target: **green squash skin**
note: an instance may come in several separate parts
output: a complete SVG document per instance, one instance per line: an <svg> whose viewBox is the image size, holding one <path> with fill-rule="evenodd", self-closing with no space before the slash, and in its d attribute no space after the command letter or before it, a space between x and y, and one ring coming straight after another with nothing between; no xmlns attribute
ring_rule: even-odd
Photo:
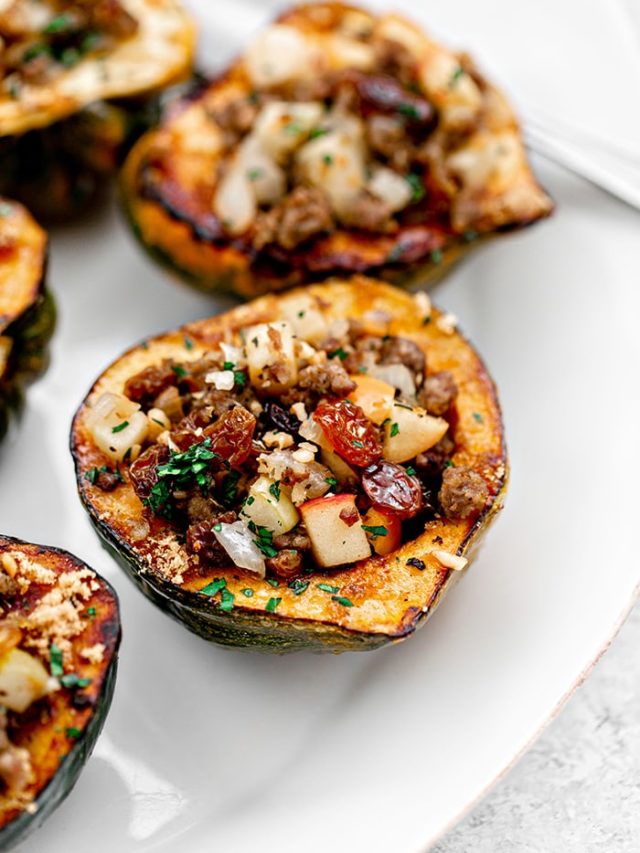
<svg viewBox="0 0 640 853"><path fill-rule="evenodd" d="M14 340L10 373L0 380L0 440L6 435L12 415L19 415L24 404L24 389L27 384L46 369L48 362L48 353L47 346L55 328L56 320L56 307L51 293L44 286L40 296L27 312L11 324L4 333Z"/></svg>
<svg viewBox="0 0 640 853"><path fill-rule="evenodd" d="M61 762L56 774L35 800L36 811L32 813L24 811L0 831L0 850L7 851L21 843L32 833L39 828L67 797L73 788L84 766L91 754L105 721L112 699L116 680L118 656L116 652L111 660L104 679L99 700L95 707L92 717L74 746Z"/></svg>

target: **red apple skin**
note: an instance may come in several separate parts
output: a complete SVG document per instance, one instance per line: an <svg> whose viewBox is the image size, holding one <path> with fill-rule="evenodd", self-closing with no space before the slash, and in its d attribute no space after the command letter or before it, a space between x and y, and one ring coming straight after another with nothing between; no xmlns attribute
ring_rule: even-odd
<svg viewBox="0 0 640 853"><path fill-rule="evenodd" d="M363 525L370 527L383 526L387 529L387 535L383 536L373 536L369 531L365 531L376 554L382 556L386 556L400 547L402 540L402 523L398 516L394 513L386 509L375 507L371 507L364 516L363 521Z"/></svg>

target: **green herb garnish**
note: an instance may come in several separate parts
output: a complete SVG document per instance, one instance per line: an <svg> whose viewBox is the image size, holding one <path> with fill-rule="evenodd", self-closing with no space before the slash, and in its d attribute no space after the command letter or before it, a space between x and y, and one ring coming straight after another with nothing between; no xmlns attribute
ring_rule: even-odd
<svg viewBox="0 0 640 853"><path fill-rule="evenodd" d="M221 500L226 505L230 505L234 503L237 497L237 485L241 475L239 471L231 470L223 479L221 487Z"/></svg>
<svg viewBox="0 0 640 853"><path fill-rule="evenodd" d="M341 360L345 360L348 355L345 350L341 347L340 347L328 353L328 358L332 359L337 357Z"/></svg>
<svg viewBox="0 0 640 853"><path fill-rule="evenodd" d="M204 441L193 445L186 451L180 453L172 452L169 461L156 467L157 481L152 488L149 497L143 501L153 512L170 517L171 511L169 504L172 493L175 489L186 489L196 483L204 494L210 483L209 462L218 456L211 448L211 439L207 437Z"/></svg>
<svg viewBox="0 0 640 853"><path fill-rule="evenodd" d="M312 140L320 137L325 135L329 132L328 129L320 128L315 128L310 131L309 138Z"/></svg>
<svg viewBox="0 0 640 853"><path fill-rule="evenodd" d="M67 14L63 13L51 19L51 20L43 30L43 34L56 34L62 32L70 27L72 21Z"/></svg>
<svg viewBox="0 0 640 853"><path fill-rule="evenodd" d="M63 656L62 651L55 643L51 643L49 650L50 672L53 677L60 678L64 674L63 663Z"/></svg>
<svg viewBox="0 0 640 853"><path fill-rule="evenodd" d="M211 582L201 589L199 590L199 594L208 596L213 597L222 590L226 588L226 579L222 578L216 578Z"/></svg>
<svg viewBox="0 0 640 853"><path fill-rule="evenodd" d="M438 265L442 262L443 254L441 249L434 249L430 254L430 259L433 264Z"/></svg>
<svg viewBox="0 0 640 853"><path fill-rule="evenodd" d="M309 586L309 581L304 581L298 578L290 582L288 586L294 593L297 597L306 591Z"/></svg>
<svg viewBox="0 0 640 853"><path fill-rule="evenodd" d="M248 170L247 175L248 179L253 182L261 178L264 173L262 169L258 168Z"/></svg>
<svg viewBox="0 0 640 853"><path fill-rule="evenodd" d="M253 597L254 593L253 589L249 588L243 588L241 591L244 596L248 598L249 598Z"/></svg>
<svg viewBox="0 0 640 853"><path fill-rule="evenodd" d="M276 588L279 587L279 581L273 578L269 578L265 580L267 581L267 583L272 587Z"/></svg>
<svg viewBox="0 0 640 853"><path fill-rule="evenodd" d="M397 422L395 422L391 424L390 431L390 437L394 437L398 435L400 431L399 426Z"/></svg>
<svg viewBox="0 0 640 853"><path fill-rule="evenodd" d="M60 679L62 686L68 689L72 689L76 688L80 689L88 686L92 683L92 678L81 678L75 673L69 673L62 676Z"/></svg>
<svg viewBox="0 0 640 853"><path fill-rule="evenodd" d="M112 428L112 433L118 433L122 431L128 427L130 423L126 420Z"/></svg>
<svg viewBox="0 0 640 853"><path fill-rule="evenodd" d="M76 740L80 738L82 733L81 730L76 727L68 727L65 731L67 737L70 739Z"/></svg>
<svg viewBox="0 0 640 853"><path fill-rule="evenodd" d="M274 498L275 498L276 502L279 502L281 496L280 483L281 482L277 481L272 483L269 487L269 491Z"/></svg>
<svg viewBox="0 0 640 853"><path fill-rule="evenodd" d="M187 336L185 336L183 340L185 348L188 350L192 350L194 346L194 344L192 340Z"/></svg>
<svg viewBox="0 0 640 853"><path fill-rule="evenodd" d="M227 588L223 588L221 591L220 609L226 612L230 612L234 607L234 603L235 597L233 593L229 590Z"/></svg>
<svg viewBox="0 0 640 853"><path fill-rule="evenodd" d="M416 474L416 469L411 466L407 466L406 471L406 473L410 476L412 476Z"/></svg>
<svg viewBox="0 0 640 853"><path fill-rule="evenodd" d="M457 84L459 80L464 74L464 69L459 66L453 72L449 81L449 88L454 88Z"/></svg>
<svg viewBox="0 0 640 853"><path fill-rule="evenodd" d="M380 536L388 536L388 529L384 526L380 525L376 525L372 526L363 524L362 526L364 530L368 532L374 539Z"/></svg>
<svg viewBox="0 0 640 853"><path fill-rule="evenodd" d="M325 154L322 159L326 166L327 165L332 165L333 161L333 156L330 154Z"/></svg>
<svg viewBox="0 0 640 853"><path fill-rule="evenodd" d="M346 607L350 607L354 606L352 602L347 598L340 596L332 595L332 600Z"/></svg>
<svg viewBox="0 0 640 853"><path fill-rule="evenodd" d="M477 412L473 412L472 415L473 419L478 423L483 423L483 419L481 414Z"/></svg>
<svg viewBox="0 0 640 853"><path fill-rule="evenodd" d="M409 118L415 119L419 118L419 114L418 110L415 105L407 102L403 103L400 103L397 108L397 112Z"/></svg>
<svg viewBox="0 0 640 853"><path fill-rule="evenodd" d="M425 195L425 189L421 177L415 173L410 173L405 176L405 178L411 190L411 201L415 203L421 200Z"/></svg>
<svg viewBox="0 0 640 853"><path fill-rule="evenodd" d="M325 592L334 594L339 592L341 588L324 583L316 583L317 588Z"/></svg>
<svg viewBox="0 0 640 853"><path fill-rule="evenodd" d="M187 377L187 372L182 366L178 365L171 365L171 370L180 378Z"/></svg>
<svg viewBox="0 0 640 853"><path fill-rule="evenodd" d="M265 607L266 612L273 613L281 602L282 598L270 598L267 603Z"/></svg>
<svg viewBox="0 0 640 853"><path fill-rule="evenodd" d="M272 546L273 533L266 527L256 525L253 521L249 521L248 524L249 529L258 537L255 540L257 546L267 558L272 558L277 556L278 551Z"/></svg>
<svg viewBox="0 0 640 853"><path fill-rule="evenodd" d="M337 480L332 477L328 477L330 478L325 478L325 482L331 487L333 488L337 487Z"/></svg>

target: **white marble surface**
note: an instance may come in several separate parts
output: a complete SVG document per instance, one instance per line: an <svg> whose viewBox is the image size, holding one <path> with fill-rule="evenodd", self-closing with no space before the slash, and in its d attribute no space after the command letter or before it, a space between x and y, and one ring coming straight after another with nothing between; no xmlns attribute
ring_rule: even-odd
<svg viewBox="0 0 640 853"><path fill-rule="evenodd" d="M570 700L561 713L523 758L484 800L433 849L432 853L550 853L636 853L640 847L640 654L640 608L638 604L610 648L586 682Z"/></svg>

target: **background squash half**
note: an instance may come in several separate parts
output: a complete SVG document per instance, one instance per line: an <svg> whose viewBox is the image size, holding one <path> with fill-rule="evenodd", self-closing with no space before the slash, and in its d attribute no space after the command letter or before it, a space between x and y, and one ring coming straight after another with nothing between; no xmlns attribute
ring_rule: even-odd
<svg viewBox="0 0 640 853"><path fill-rule="evenodd" d="M121 393L128 377L169 357L181 362L199 358L227 331L282 318L300 302L301 291L264 297L225 313L147 340L121 356L99 377L75 416L70 438L80 496L96 529L142 591L163 610L206 639L238 648L275 652L303 650L340 652L371 649L409 636L428 618L459 573L443 567L432 551L440 549L469 558L502 504L507 475L507 461L500 410L491 377L473 347L435 310L426 318L422 301L400 290L368 278L309 285L304 291L317 301L327 320L361 317L372 310L390 315L389 334L406 336L427 350L431 369L451 371L459 388L453 462L478 471L489 486L489 498L479 518L454 521L438 517L427 523L422 534L385 557L374 557L336 571L318 570L303 596L282 582L277 589L256 575L234 567L205 570L187 550L168 520L148 513L132 488L126 466L120 469L122 480L113 491L101 491L90 472L112 462L94 444L89 427L92 404L105 392ZM236 598L233 608L221 608L219 600L199 592L217 578L225 579L227 592ZM316 585L335 585L353 604L347 609ZM280 600L276 612L270 612L269 601L275 594ZM251 597L239 593L251 589Z"/></svg>
<svg viewBox="0 0 640 853"><path fill-rule="evenodd" d="M486 237L533 222L549 214L554 206L531 172L513 111L500 92L485 79L468 56L451 52L424 35L415 24L397 15L378 16L338 2L298 6L281 15L224 73L202 85L170 109L158 127L141 138L127 160L122 177L122 198L134 231L145 247L196 286L208 290L227 289L248 297L336 274L368 273L396 282L418 278L423 285L438 279L450 265ZM254 151L258 125L269 125L257 107L271 109L275 101L303 104L305 122L319 104L334 109L345 97L322 91L322 80L339 80L339 92L355 91L359 119L375 114L384 133L384 123L404 123L421 152L406 165L393 165L397 147L387 140L387 150L358 170L369 206L403 197L405 207L388 224L364 227L365 213L358 207L342 213L334 209L334 227L292 247L283 237L264 245L265 217L237 216L247 227L233 227L233 217L221 215L218 199L232 171L237 182L228 192L235 206L241 196L255 193L260 207L269 191L262 163L264 151ZM329 175L350 155L339 153L322 122L301 132L305 149L326 147L302 181L325 189L322 169ZM261 80L268 61L284 61L285 69L276 82ZM301 125L294 115L281 132L290 139ZM334 181L333 189L340 193L355 176ZM319 211L292 212L309 222ZM283 181L269 162L269 179ZM373 131L368 124L363 137L371 141ZM241 167L229 166L230 153ZM244 143L251 136L250 156ZM300 68L292 60L297 49ZM278 38L288 42L278 50Z"/></svg>

